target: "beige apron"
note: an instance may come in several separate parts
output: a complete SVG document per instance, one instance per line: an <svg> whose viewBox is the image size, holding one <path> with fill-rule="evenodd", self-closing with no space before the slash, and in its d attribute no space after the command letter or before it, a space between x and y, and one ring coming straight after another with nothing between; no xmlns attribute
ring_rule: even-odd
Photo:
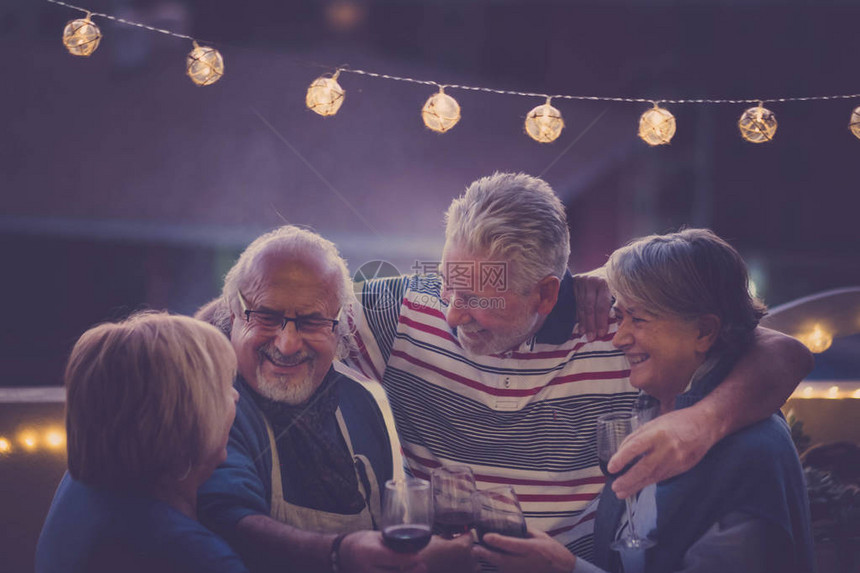
<svg viewBox="0 0 860 573"><path fill-rule="evenodd" d="M374 528L374 523L379 523L380 511L380 497L377 479L369 461L364 455L355 455L349 435L339 407L335 412L338 426L353 459L359 490L365 501L365 507L357 514L339 514L303 507L286 502L283 497L282 480L278 452L273 431L269 422L264 415L272 456L272 492L270 502L270 517L278 521L300 529L325 533L345 533L362 530L370 530ZM371 491L368 495L358 468L359 463L363 465Z"/></svg>

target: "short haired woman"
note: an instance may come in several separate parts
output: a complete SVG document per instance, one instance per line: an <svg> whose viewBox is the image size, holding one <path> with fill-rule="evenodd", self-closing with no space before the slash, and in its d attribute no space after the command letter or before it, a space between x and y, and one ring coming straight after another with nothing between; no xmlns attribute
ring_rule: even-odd
<svg viewBox="0 0 860 573"><path fill-rule="evenodd" d="M595 561L607 570L662 572L684 571L805 572L814 569L808 501L801 467L786 421L776 414L729 436L713 447L701 462L684 474L643 489L634 505L633 519L636 531L657 541L647 552L614 552L607 546L621 533L626 520L610 487L604 488L595 523ZM756 326L766 309L749 291L747 267L737 251L708 229L688 229L676 233L644 237L614 252L606 265L608 283L614 295L618 329L612 343L626 354L631 365L630 382L644 393L639 402L651 403L657 415L692 405L716 388L750 343Z"/></svg>
<svg viewBox="0 0 860 573"><path fill-rule="evenodd" d="M245 565L226 543L196 521L196 490L226 457L226 445L238 396L232 385L236 369L235 354L223 334L211 326L191 318L150 312L137 314L121 322L101 324L85 332L74 346L65 371L68 471L57 490L39 540L36 556L37 573L71 573L95 571L162 571L247 573Z"/></svg>

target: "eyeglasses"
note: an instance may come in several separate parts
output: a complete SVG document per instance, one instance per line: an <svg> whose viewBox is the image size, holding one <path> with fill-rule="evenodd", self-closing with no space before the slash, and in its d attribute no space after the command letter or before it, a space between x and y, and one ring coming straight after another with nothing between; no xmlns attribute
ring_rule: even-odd
<svg viewBox="0 0 860 573"><path fill-rule="evenodd" d="M340 320L335 319L308 317L288 317L278 312L250 310L241 292L237 292L239 301L247 322L267 331L284 330L289 322L294 322L297 331L306 337L324 336L334 331Z"/></svg>

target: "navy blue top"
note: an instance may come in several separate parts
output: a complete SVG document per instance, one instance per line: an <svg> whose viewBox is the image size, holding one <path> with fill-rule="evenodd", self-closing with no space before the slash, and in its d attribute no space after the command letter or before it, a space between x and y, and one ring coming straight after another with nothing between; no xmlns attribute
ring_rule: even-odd
<svg viewBox="0 0 860 573"><path fill-rule="evenodd" d="M227 459L200 489L198 496L198 509L200 520L241 550L242 546L236 535L236 524L248 515L270 515L272 459L262 406L268 406L240 377L235 385L240 395L235 420L230 432ZM334 413L320 417L314 427L315 436L305 435L314 444L300 444L301 437L291 436L289 424L268 417L278 441L284 499L290 504L344 514L353 514L363 510L364 502L356 508L348 497L337 503L335 492L328 496L333 506L320 507L326 501L310 494L310 485L318 488L320 484L308 484L306 477L314 474L313 464L308 463L310 458L348 464L348 474L354 475L353 462L341 437ZM393 467L390 442L382 414L372 394L359 383L331 369L321 390L331 395L336 406L340 408L355 452L367 457L377 478L380 492L384 490L384 482L392 477ZM306 446L314 449L326 447L331 450L323 453L301 450ZM328 471L332 467L316 467L316 476ZM313 395L308 403L322 402ZM359 496L356 481L352 489ZM367 474L359 470L367 484Z"/></svg>
<svg viewBox="0 0 860 573"><path fill-rule="evenodd" d="M223 539L165 502L137 493L115 491L83 484L66 474L59 485L38 541L35 559L35 573L71 573L130 572L247 573L247 569L240 558Z"/></svg>
<svg viewBox="0 0 860 573"><path fill-rule="evenodd" d="M697 465L687 472L656 484L657 521L655 534L657 544L646 552L645 572L662 573L678 569L687 550L720 518L732 512L739 512L770 524L767 555L773 570L787 573L808 572L814 569L809 507L802 468L787 425L780 414L776 414L726 437L715 445ZM623 503L616 498L608 482L601 496L595 522L595 564L608 571L620 571L619 555L608 548L622 513ZM675 398L675 409L681 409L696 403L722 382L735 363L732 357L720 361L709 373L693 383L691 389Z"/></svg>

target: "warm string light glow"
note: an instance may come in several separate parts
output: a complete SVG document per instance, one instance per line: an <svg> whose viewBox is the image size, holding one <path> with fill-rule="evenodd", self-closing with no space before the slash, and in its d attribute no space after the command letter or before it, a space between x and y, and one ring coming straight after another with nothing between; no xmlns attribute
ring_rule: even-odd
<svg viewBox="0 0 860 573"><path fill-rule="evenodd" d="M536 141L543 143L549 143L554 141L559 137L564 126L564 122L560 111L551 105L551 98L548 97L545 103L534 108L527 114L525 122L525 129L528 135Z"/></svg>
<svg viewBox="0 0 860 573"><path fill-rule="evenodd" d="M815 324L812 330L807 332L797 334L796 338L802 342L812 353L820 353L825 351L832 345L833 337L831 333L827 331L819 324Z"/></svg>
<svg viewBox="0 0 860 573"><path fill-rule="evenodd" d="M845 381L837 382L823 382L804 383L796 390L792 396L793 399L824 399L828 400L841 399L860 399L860 386L857 382Z"/></svg>
<svg viewBox="0 0 860 573"><path fill-rule="evenodd" d="M651 146L668 144L676 131L675 118L669 111L658 106L654 99L531 93L461 85L445 85L449 88L487 93L545 99L546 103L533 108L526 117L525 132L537 142L548 143L558 138L564 126L560 111L550 104L551 99L629 103L651 103L655 106L640 117L639 136ZM212 47L198 45L197 40L188 36L103 14L93 13L86 9L57 0L45 1L83 12L87 17L69 22L64 29L63 42L70 53L79 56L88 56L94 52L103 36L91 17L101 17L124 24L192 41L195 48L187 55L186 72L195 84L205 86L217 82L224 74L223 56ZM764 100L752 99L691 99L655 100L667 104L759 104L744 111L738 123L741 135L745 140L755 143L770 142L778 128L774 113L764 107L764 103L804 102L843 99L860 99L860 94L839 95L777 98ZM306 105L320 115L329 116L337 113L343 102L345 92L336 81L341 72L358 74L381 79L427 85L442 86L439 82L394 76L361 70L341 68L331 77L320 77L311 84L306 95ZM460 118L460 105L440 87L438 92L429 98L422 109L422 117L426 126L436 132L445 133L455 126ZM860 106L853 110L848 129L860 139Z"/></svg>
<svg viewBox="0 0 860 573"><path fill-rule="evenodd" d="M45 428L33 427L28 427L17 431L14 437L14 442L8 437L0 435L0 454L35 453L41 450L46 450L65 454L66 442L66 433L62 427L54 426Z"/></svg>
<svg viewBox="0 0 860 573"><path fill-rule="evenodd" d="M439 91L428 99L422 109L422 116L425 126L434 131L441 133L445 133L455 126L460 121L460 107L456 100L444 92L444 87L440 86Z"/></svg>
<svg viewBox="0 0 860 573"><path fill-rule="evenodd" d="M667 110L661 107L655 102L652 108L643 113L640 119L638 135L641 139L651 146L664 145L670 142L676 131L676 122L674 116Z"/></svg>
<svg viewBox="0 0 860 573"><path fill-rule="evenodd" d="M309 87L306 96L306 106L311 110L322 116L331 116L337 113L343 103L345 92L342 87L338 84L337 80L340 74L340 70L338 70L330 77L322 76L313 81Z"/></svg>
<svg viewBox="0 0 860 573"><path fill-rule="evenodd" d="M747 109L742 115L738 122L738 126L742 136L746 140L753 143L761 143L768 142L772 140L777 128L777 123L776 118L773 112L763 107L763 102L759 102L758 106Z"/></svg>

